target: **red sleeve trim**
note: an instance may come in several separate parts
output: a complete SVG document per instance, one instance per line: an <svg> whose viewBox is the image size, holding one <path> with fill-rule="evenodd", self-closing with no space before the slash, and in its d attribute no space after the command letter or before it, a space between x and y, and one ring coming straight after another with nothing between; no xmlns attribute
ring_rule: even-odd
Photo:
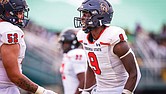
<svg viewBox="0 0 166 94"><path fill-rule="evenodd" d="M123 34L119 34L120 41L124 41L124 37Z"/></svg>
<svg viewBox="0 0 166 94"><path fill-rule="evenodd" d="M83 40L79 40L78 42L83 43Z"/></svg>
<svg viewBox="0 0 166 94"><path fill-rule="evenodd" d="M101 45L110 45L110 43L106 43L100 42Z"/></svg>

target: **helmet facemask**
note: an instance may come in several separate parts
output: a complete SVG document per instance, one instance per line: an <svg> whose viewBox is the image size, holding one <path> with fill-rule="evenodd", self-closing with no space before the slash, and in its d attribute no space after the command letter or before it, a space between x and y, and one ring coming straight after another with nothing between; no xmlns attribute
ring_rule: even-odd
<svg viewBox="0 0 166 94"><path fill-rule="evenodd" d="M105 0L88 0L84 2L83 2L81 6L82 7L80 7L77 9L80 13L80 17L75 17L74 20L74 24L76 28L80 28L80 27L84 28L82 30L86 33L88 33L94 29L100 26L109 26L112 19L113 13L112 6ZM88 18L90 19L86 19L86 21L82 22L82 19L84 14L83 13L85 12L92 14L90 15L92 16Z"/></svg>
<svg viewBox="0 0 166 94"><path fill-rule="evenodd" d="M92 13L88 11L84 10L80 10L80 17L75 17L74 20L75 18L74 23L78 23L74 25L76 26L74 27L78 28L82 28L82 30L86 33L88 33L92 30L98 26L99 22L97 17L95 16L97 15L92 15Z"/></svg>

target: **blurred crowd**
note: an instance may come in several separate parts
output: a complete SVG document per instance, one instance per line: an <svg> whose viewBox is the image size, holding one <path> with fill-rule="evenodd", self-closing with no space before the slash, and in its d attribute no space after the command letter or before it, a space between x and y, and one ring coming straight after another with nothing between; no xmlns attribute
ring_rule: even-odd
<svg viewBox="0 0 166 94"><path fill-rule="evenodd" d="M130 33L130 31L126 30L126 32L129 38L129 40L131 43L131 45L134 50L135 51L138 62L142 70L142 76L143 74L142 80L150 82L161 81L166 81L166 61L166 24L163 24L163 25L159 31L148 31L144 29L141 25L142 24L136 24L136 25L135 29L133 33Z"/></svg>

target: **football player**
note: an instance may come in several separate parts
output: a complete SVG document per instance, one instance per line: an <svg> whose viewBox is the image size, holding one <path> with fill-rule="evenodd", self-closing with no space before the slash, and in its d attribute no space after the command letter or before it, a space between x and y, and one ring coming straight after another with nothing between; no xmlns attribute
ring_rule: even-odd
<svg viewBox="0 0 166 94"><path fill-rule="evenodd" d="M30 92L37 94L58 94L50 90L47 90L40 86L36 84L29 79L23 74L22 73L22 61L25 55L26 45L25 46L24 36L24 32L20 29L23 27L25 27L28 21L28 15L27 15L29 10L25 0L9 0L8 2L1 4L0 5L0 94L20 94L18 87Z"/></svg>
<svg viewBox="0 0 166 94"><path fill-rule="evenodd" d="M82 4L78 9L80 13L81 17L75 17L74 20L74 24L76 28L81 27L82 31L77 32L77 37L78 41L82 43L84 49L88 60L88 67L89 71L87 71L87 77L87 82L93 82L93 80L88 78L92 77L92 75L88 75L88 74L92 72L92 69L95 74L97 87L96 88L96 93L94 94L133 94L140 80L141 75L140 72L134 53L128 44L127 39L125 32L122 28L115 26L110 26L110 23L112 19L113 15L113 10L111 5L108 1L104 0L85 0ZM85 90L86 94L89 94L86 92Z"/></svg>
<svg viewBox="0 0 166 94"><path fill-rule="evenodd" d="M64 94L80 94L79 88L83 88L84 84L84 80L85 74L84 74L86 70L86 62L87 62L84 50L80 47L80 43L77 41L76 34L78 31L78 29L74 29L70 28L71 29L66 29L62 31L59 37L59 42L61 46L63 53L63 59L61 65L60 71L62 79L64 91Z"/></svg>

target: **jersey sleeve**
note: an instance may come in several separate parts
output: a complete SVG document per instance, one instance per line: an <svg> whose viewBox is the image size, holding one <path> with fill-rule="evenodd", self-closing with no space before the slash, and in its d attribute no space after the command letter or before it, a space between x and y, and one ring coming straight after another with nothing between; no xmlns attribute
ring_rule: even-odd
<svg viewBox="0 0 166 94"><path fill-rule="evenodd" d="M110 38L110 44L113 45L114 45L120 42L121 41L127 41L127 37L124 30L120 28L116 28L115 30L114 28L114 32L113 30L114 34L113 32Z"/></svg>
<svg viewBox="0 0 166 94"><path fill-rule="evenodd" d="M23 37L23 34L19 33L21 32L15 31L11 31L9 32L3 32L1 35L1 39L0 39L2 43L9 44L16 44L20 42L22 37Z"/></svg>

